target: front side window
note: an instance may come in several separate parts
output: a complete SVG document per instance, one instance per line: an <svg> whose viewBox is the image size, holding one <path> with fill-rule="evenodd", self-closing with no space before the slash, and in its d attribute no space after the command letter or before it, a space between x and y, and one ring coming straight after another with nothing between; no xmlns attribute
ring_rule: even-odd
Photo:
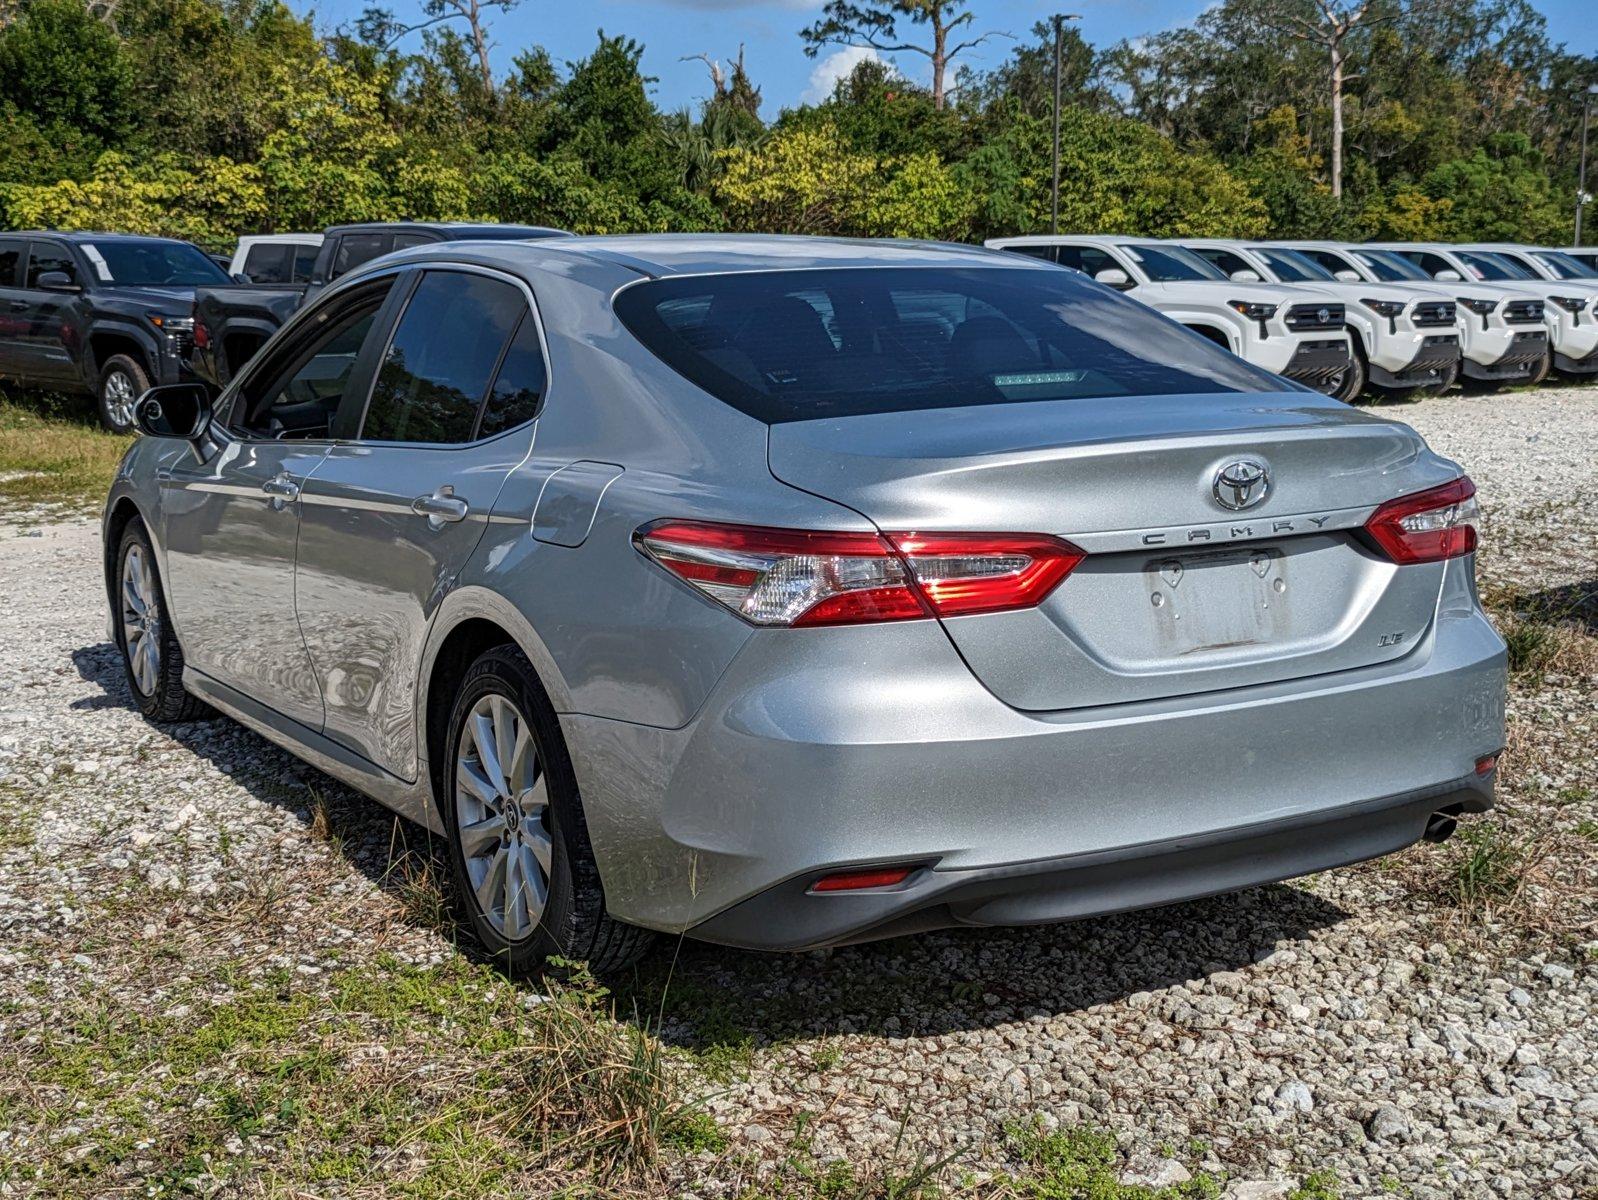
<svg viewBox="0 0 1598 1200"><path fill-rule="evenodd" d="M1069 273L1006 268L905 268L740 273L648 281L625 288L613 301L619 318L641 343L690 381L725 403L768 423L985 404L1168 394L1279 391L1282 383L1139 304Z"/></svg>
<svg viewBox="0 0 1598 1200"><path fill-rule="evenodd" d="M356 370L394 280L386 279L328 305L308 316L289 340L272 351L270 359L253 368L242 385L229 423L236 431L250 437L276 439L319 439L331 436L336 415L356 382Z"/></svg>
<svg viewBox="0 0 1598 1200"><path fill-rule="evenodd" d="M1119 268L1120 264L1107 252L1095 246L1063 245L1057 247L1056 262L1060 265L1072 268L1093 277L1101 270Z"/></svg>
<svg viewBox="0 0 1598 1200"><path fill-rule="evenodd" d="M1381 282L1427 281L1432 278L1413 262L1394 252L1384 250L1362 249L1352 253Z"/></svg>
<svg viewBox="0 0 1598 1200"><path fill-rule="evenodd" d="M58 272L66 274L71 282L79 282L79 273L71 256L65 247L56 243L32 242L26 273L25 286L29 288L39 288L39 277L47 273Z"/></svg>
<svg viewBox="0 0 1598 1200"><path fill-rule="evenodd" d="M123 286L204 286L229 283L228 275L212 260L196 247L187 243L154 239L116 239L82 243L82 249L101 281Z"/></svg>
<svg viewBox="0 0 1598 1200"><path fill-rule="evenodd" d="M520 289L507 282L468 272L432 271L424 274L406 305L380 366L360 436L366 441L453 444L472 441L490 383L513 331L528 309Z"/></svg>
<svg viewBox="0 0 1598 1200"><path fill-rule="evenodd" d="M1240 272L1248 272L1259 277L1260 272L1239 255L1232 251L1217 247L1205 246L1190 247L1197 255L1217 268L1229 278Z"/></svg>

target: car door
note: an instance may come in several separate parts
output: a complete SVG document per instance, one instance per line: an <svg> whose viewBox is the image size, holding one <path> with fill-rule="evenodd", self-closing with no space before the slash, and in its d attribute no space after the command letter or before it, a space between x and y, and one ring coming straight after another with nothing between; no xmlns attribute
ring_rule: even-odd
<svg viewBox="0 0 1598 1200"><path fill-rule="evenodd" d="M27 382L28 354L22 333L28 328L27 314L29 303L21 288L21 274L28 243L21 238L0 238L0 376L19 382Z"/></svg>
<svg viewBox="0 0 1598 1200"><path fill-rule="evenodd" d="M30 380L41 385L80 383L68 342L67 310L76 298L77 292L48 290L38 286L39 278L46 273L60 272L81 288L85 279L69 248L61 242L32 239L24 271L21 315L24 323L19 335L20 348Z"/></svg>
<svg viewBox="0 0 1598 1200"><path fill-rule="evenodd" d="M483 534L503 479L531 451L531 421L543 392L544 355L530 293L522 283L487 270L442 267L407 271L402 311L380 359L366 407L339 414L339 440L305 484L296 587L296 609L326 705L324 734L395 775L413 781L418 769L415 704L422 651L430 621Z"/></svg>
<svg viewBox="0 0 1598 1200"><path fill-rule="evenodd" d="M189 666L312 730L322 727L322 697L294 611L294 568L301 516L300 491L331 446L331 421L347 391L363 391L375 361L393 277L337 293L307 312L263 360L259 358L220 401L214 434L218 450L203 460L188 452L162 473L162 533L170 609Z"/></svg>

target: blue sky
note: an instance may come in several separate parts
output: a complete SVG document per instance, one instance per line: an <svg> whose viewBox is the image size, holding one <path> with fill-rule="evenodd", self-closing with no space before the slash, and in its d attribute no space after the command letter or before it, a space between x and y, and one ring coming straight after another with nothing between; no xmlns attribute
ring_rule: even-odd
<svg viewBox="0 0 1598 1200"><path fill-rule="evenodd" d="M576 3L524 0L517 9L493 16L494 64L503 70L517 50L542 43L559 64L587 55L600 28L611 34L625 33L644 43L644 71L660 78L654 89L655 102L668 109L697 103L711 91L705 64L681 58L706 53L727 63L744 44L747 68L764 95L763 116L774 117L780 108L828 91L831 78L847 71L858 51L847 51L835 59L827 50L816 60L805 58L798 32L818 15L823 0L588 0ZM1207 5L1201 0L1064 0L1063 9L1083 14L1079 29L1089 42L1104 47L1120 40L1190 23ZM1566 42L1574 52L1591 53L1598 47L1592 0L1543 0L1535 6L1546 16L1552 40ZM1026 36L1034 22L1058 10L1055 6L1023 0L974 0L979 27ZM369 0L325 0L313 6L318 25L325 29L354 19ZM974 66L992 66L1008 54L1008 41L996 37L964 58ZM911 78L926 80L926 62L918 55L900 55L899 66ZM402 21L419 14L420 0L384 0Z"/></svg>

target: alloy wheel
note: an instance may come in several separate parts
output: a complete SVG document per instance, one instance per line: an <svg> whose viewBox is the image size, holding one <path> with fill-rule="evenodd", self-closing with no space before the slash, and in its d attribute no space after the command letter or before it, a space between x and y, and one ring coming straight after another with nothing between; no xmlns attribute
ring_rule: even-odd
<svg viewBox="0 0 1598 1200"><path fill-rule="evenodd" d="M103 400L107 418L119 428L129 428L133 422L133 411L136 398L133 382L123 371L115 370L105 379L103 387Z"/></svg>
<svg viewBox="0 0 1598 1200"><path fill-rule="evenodd" d="M477 907L496 932L508 941L520 941L536 929L548 900L553 843L547 787L527 719L510 698L493 692L480 698L466 715L456 752L454 794L456 826L469 883Z"/></svg>
<svg viewBox="0 0 1598 1200"><path fill-rule="evenodd" d="M160 643L161 629L159 604L152 570L144 548L136 544L129 547L123 561L121 577L121 611L125 650L136 688L146 696L153 694L159 681L161 664Z"/></svg>

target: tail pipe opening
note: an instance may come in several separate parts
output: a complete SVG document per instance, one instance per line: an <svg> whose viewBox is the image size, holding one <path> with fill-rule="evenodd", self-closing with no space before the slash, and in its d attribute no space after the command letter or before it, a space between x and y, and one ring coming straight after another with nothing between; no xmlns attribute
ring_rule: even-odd
<svg viewBox="0 0 1598 1200"><path fill-rule="evenodd" d="M1455 805L1435 812L1429 817L1422 838L1429 843L1442 843L1454 834L1457 828L1458 818L1462 810L1461 806Z"/></svg>

